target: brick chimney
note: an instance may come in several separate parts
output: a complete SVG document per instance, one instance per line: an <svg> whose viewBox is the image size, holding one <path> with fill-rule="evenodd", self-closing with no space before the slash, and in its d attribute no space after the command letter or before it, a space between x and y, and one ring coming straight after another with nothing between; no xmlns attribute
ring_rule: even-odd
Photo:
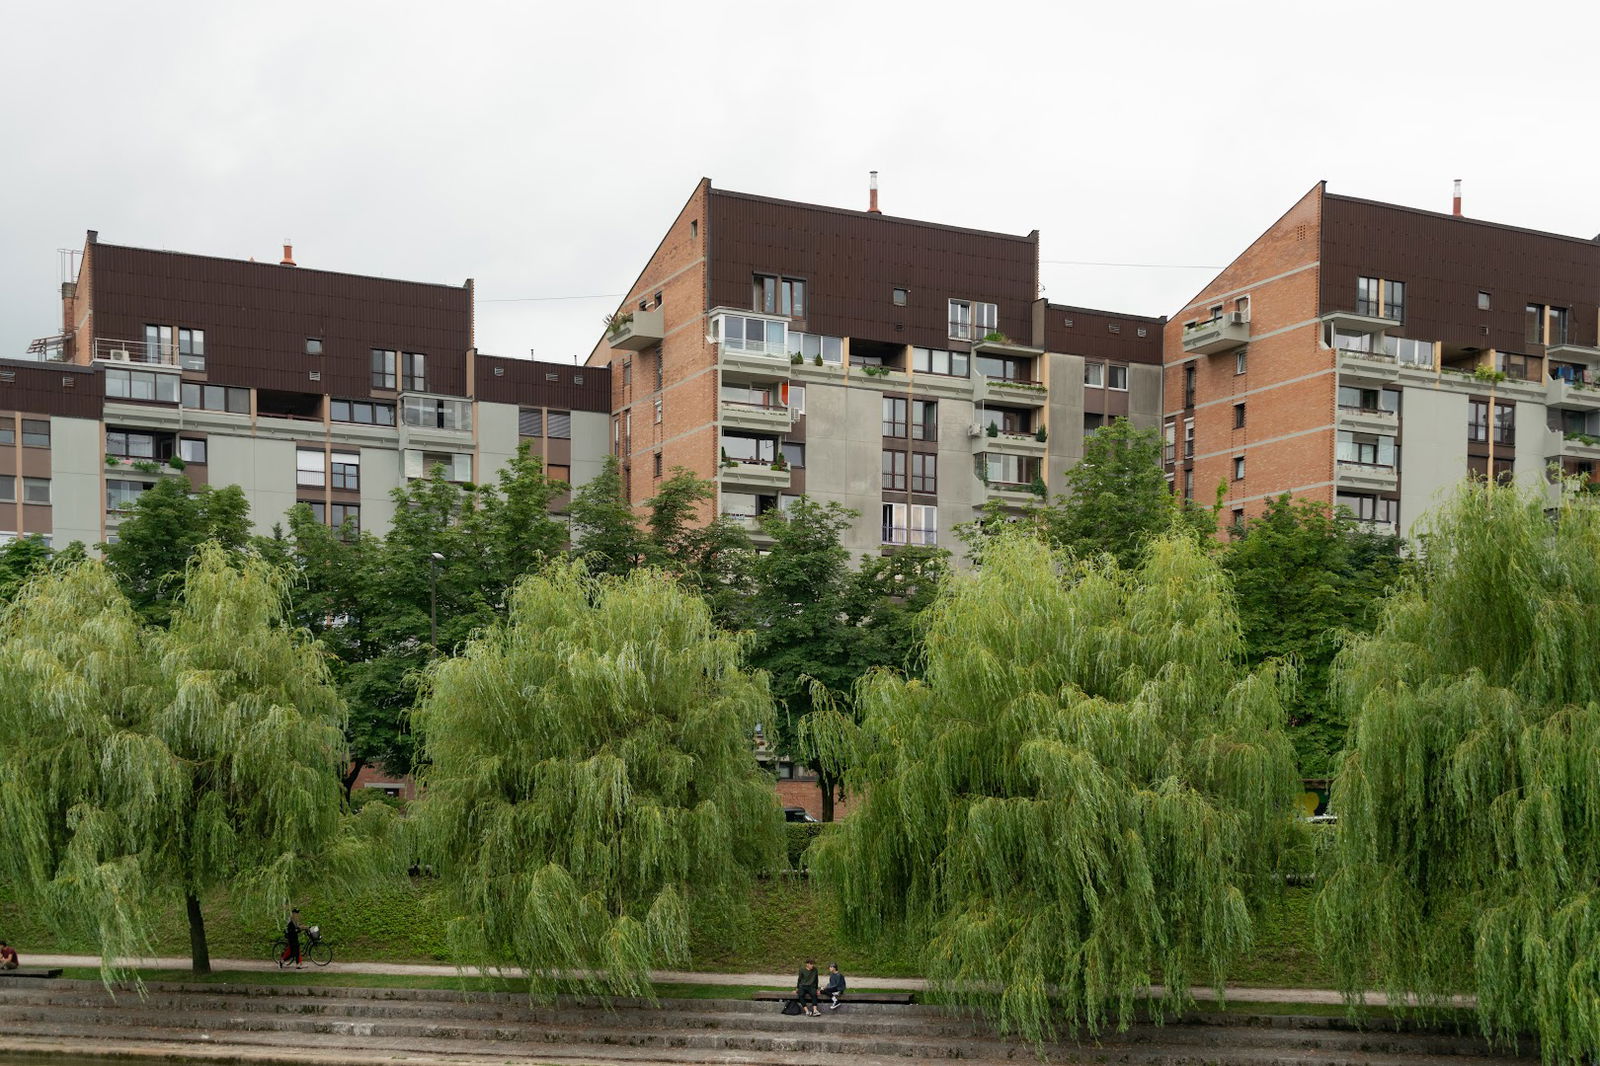
<svg viewBox="0 0 1600 1066"><path fill-rule="evenodd" d="M879 208L878 189L878 172L874 170L870 172L870 181L869 204L868 213L881 213Z"/></svg>
<svg viewBox="0 0 1600 1066"><path fill-rule="evenodd" d="M297 265L294 260L292 249L292 243L286 238L283 247L283 256L280 265L289 266L293 267Z"/></svg>
<svg viewBox="0 0 1600 1066"><path fill-rule="evenodd" d="M1462 183L1461 179L1454 179L1453 203L1452 214L1458 217L1462 216L1462 196L1461 189Z"/></svg>

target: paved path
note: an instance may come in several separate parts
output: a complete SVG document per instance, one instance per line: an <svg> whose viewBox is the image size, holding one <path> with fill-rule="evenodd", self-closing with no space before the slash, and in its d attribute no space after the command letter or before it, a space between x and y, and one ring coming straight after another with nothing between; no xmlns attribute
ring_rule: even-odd
<svg viewBox="0 0 1600 1066"><path fill-rule="evenodd" d="M793 973L724 973L665 971L651 971L650 977L656 983L790 987L796 978ZM1341 994L1334 990L1231 987L1225 988L1226 1001L1242 1003L1293 1003L1333 1005L1344 1003ZM326 970L307 965L304 972L442 977L453 977L463 972L453 965L380 962L343 962L336 959ZM909 977L893 978L849 976L850 987L865 990L877 989L922 990L928 985L926 979ZM98 956L76 955L43 955L30 953L24 958L25 965L55 967L99 967ZM274 972L279 968L269 960L212 959L212 970ZM191 964L187 956L121 960L126 965L147 969L188 970ZM1196 987L1191 992L1197 1001L1215 1001L1218 997L1213 989ZM1474 996L1456 996L1451 1000L1454 1006L1470 1008L1477 1004ZM523 977L520 967L493 971L497 976ZM1382 993L1367 993L1366 1000L1377 1005L1385 1003ZM1161 986L1152 986L1151 995L1161 995Z"/></svg>

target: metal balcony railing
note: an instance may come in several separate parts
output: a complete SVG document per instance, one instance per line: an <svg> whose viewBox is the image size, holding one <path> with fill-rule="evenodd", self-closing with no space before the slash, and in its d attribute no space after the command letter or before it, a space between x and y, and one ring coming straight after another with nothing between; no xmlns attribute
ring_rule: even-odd
<svg viewBox="0 0 1600 1066"><path fill-rule="evenodd" d="M123 340L96 337L93 342L93 356L94 360L116 363L133 363L147 365L179 366L179 353L176 343L150 343L140 340Z"/></svg>

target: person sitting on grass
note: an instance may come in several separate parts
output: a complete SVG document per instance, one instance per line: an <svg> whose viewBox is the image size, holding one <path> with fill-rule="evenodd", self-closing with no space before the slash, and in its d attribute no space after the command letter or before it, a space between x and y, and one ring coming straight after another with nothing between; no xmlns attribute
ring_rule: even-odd
<svg viewBox="0 0 1600 1066"><path fill-rule="evenodd" d="M0 970L17 970L20 964L18 956L14 948L5 941L0 939Z"/></svg>
<svg viewBox="0 0 1600 1066"><path fill-rule="evenodd" d="M830 998L830 1010L836 1010L842 996L846 990L846 982L836 963L829 963L829 976L827 984L823 990L824 995Z"/></svg>

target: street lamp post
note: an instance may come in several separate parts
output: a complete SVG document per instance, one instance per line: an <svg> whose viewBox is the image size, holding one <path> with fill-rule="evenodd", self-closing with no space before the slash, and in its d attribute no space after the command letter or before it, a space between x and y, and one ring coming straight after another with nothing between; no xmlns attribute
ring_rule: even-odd
<svg viewBox="0 0 1600 1066"><path fill-rule="evenodd" d="M437 582L438 566L445 558L440 552L431 552L430 557L430 644L434 652L438 651L437 640Z"/></svg>

